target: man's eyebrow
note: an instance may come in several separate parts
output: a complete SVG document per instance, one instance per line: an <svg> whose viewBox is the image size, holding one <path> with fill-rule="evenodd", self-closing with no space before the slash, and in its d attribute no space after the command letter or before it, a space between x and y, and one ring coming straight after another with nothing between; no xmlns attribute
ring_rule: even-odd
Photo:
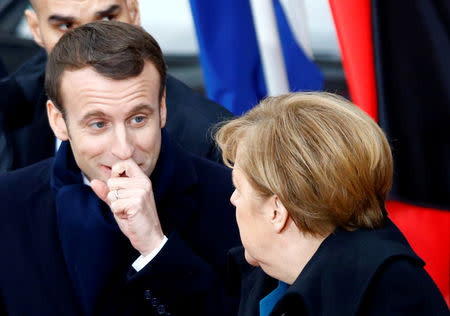
<svg viewBox="0 0 450 316"><path fill-rule="evenodd" d="M104 112L96 110L88 112L80 119L80 123L86 122L87 121L93 117L105 117L107 116Z"/></svg>
<svg viewBox="0 0 450 316"><path fill-rule="evenodd" d="M117 13L122 8L118 5L111 5L110 7L104 10L96 12L95 16L96 15L98 17L103 17L111 15Z"/></svg>
<svg viewBox="0 0 450 316"><path fill-rule="evenodd" d="M80 123L83 123L94 117L107 117L108 115L103 112L98 110L88 112L80 119ZM150 105L146 104L139 104L131 109L131 110L127 112L126 116L130 116L140 111L145 110L149 111L149 112L153 113L153 109Z"/></svg>
<svg viewBox="0 0 450 316"><path fill-rule="evenodd" d="M70 22L72 23L76 20L73 17L69 16L64 16L55 14L48 17L48 22L52 23L61 22Z"/></svg>
<svg viewBox="0 0 450 316"><path fill-rule="evenodd" d="M148 104L142 103L144 104L140 104L134 107L129 111L128 110L127 116L129 116L133 114L141 111L144 110L151 111L149 112L153 113L153 108Z"/></svg>

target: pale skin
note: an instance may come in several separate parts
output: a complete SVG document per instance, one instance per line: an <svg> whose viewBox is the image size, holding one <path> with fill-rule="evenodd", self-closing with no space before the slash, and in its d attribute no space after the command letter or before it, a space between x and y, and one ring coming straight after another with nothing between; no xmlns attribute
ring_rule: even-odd
<svg viewBox="0 0 450 316"><path fill-rule="evenodd" d="M145 256L158 246L164 237L157 213L149 176L155 166L160 146L160 134L153 132L155 142L140 142L136 139L144 139L141 134L148 132L148 125L155 126L155 113L159 113L159 131L165 124L166 111L164 95L159 109L154 105L160 102L154 98L159 94L159 77L154 69L153 73L144 75L140 86L124 85L117 87L118 82L103 80L91 72L87 74L82 70L76 74L71 73L62 83L62 93L67 115L67 122L51 101L47 101L47 110L50 123L56 137L62 140L69 140L76 159L82 171L91 181L91 187L98 196L109 205L121 230L129 239L135 249ZM100 20L114 20L137 25L141 24L138 0L32 0L33 10L26 10L25 15L35 42L49 53L64 33L84 24ZM107 127L103 131L94 131L87 126L106 123ZM128 111L118 111L126 102L128 106ZM119 193L119 200L110 194L115 190ZM146 124L135 124L144 117ZM71 104L72 100L78 100L80 104ZM144 89L145 84L153 89ZM112 106L116 106L116 111L111 111ZM126 91L121 96L119 91ZM117 96L116 102L112 101Z"/></svg>
<svg viewBox="0 0 450 316"><path fill-rule="evenodd" d="M102 180L92 179L91 186L96 195L108 204L120 229L129 239L133 247L139 251L143 256L147 255L161 243L164 236L159 220L153 193L151 181L149 179L132 159L131 159L114 164L111 171L111 176L105 184ZM114 191L116 190L119 197L117 200Z"/></svg>
<svg viewBox="0 0 450 316"><path fill-rule="evenodd" d="M140 25L140 17L138 0L33 0L32 3L34 10L25 10L25 16L35 42L42 47L49 53L62 35L69 30L84 24L100 20L115 20L136 25Z"/></svg>
<svg viewBox="0 0 450 316"><path fill-rule="evenodd" d="M98 197L109 205L121 230L129 239L135 249L145 256L159 246L164 237L156 209L151 182L149 178L155 167L159 155L161 143L161 131L166 121L165 94L159 99L159 75L156 69L150 62L146 62L142 73L138 76L123 80L114 80L104 77L89 67L73 71L64 71L61 81L61 93L66 119L50 100L47 103L47 112L51 128L59 139L69 141L77 164L85 175L91 182L91 187ZM113 194L116 189L120 199Z"/></svg>
<svg viewBox="0 0 450 316"><path fill-rule="evenodd" d="M315 236L301 232L295 224L291 216L277 195L273 195L269 197L261 197L253 187L240 167L244 145L239 144L232 174L235 190L230 199L231 203L236 207L236 217L239 228L242 243L245 249L245 257L248 263L254 266L259 266L269 275L288 284L292 284L297 278L305 266L315 253L326 236Z"/></svg>
<svg viewBox="0 0 450 316"><path fill-rule="evenodd" d="M63 99L67 116L67 122L51 101L47 101L47 110L50 123L56 137L62 140L69 140L76 159L82 171L91 181L91 187L98 196L109 205L120 228L134 246L142 255L146 255L159 245L164 236L159 221L149 177L156 163L160 146L160 129L164 127L166 118L165 97L160 102L154 97L159 95L159 77L155 69L149 70L148 64L137 82L132 80L117 82L105 79L86 69L71 73L61 83ZM84 24L100 20L115 20L136 25L141 25L138 0L32 0L33 10L26 10L25 15L35 42L49 53L63 34L69 30ZM106 128L101 128L96 132L91 127L95 125L105 124ZM119 193L120 199L111 194L115 189ZM137 124L137 120L145 119L146 124ZM143 142L138 139L152 139L157 141ZM156 113L159 113L158 125L155 124ZM155 130L156 125L159 130L159 135ZM73 100L80 101L74 105Z"/></svg>

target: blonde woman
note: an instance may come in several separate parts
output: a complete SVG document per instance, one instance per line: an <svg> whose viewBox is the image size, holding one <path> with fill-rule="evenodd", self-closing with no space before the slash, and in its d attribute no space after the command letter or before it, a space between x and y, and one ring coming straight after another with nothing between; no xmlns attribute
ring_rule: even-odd
<svg viewBox="0 0 450 316"><path fill-rule="evenodd" d="M393 164L390 148L385 136L377 124L362 111L345 99L326 93L296 93L266 99L245 115L223 125L216 135L216 140L222 151L225 163L232 168L235 190L230 199L236 210L236 216L244 249L235 249L231 251L235 265L230 271L239 271L241 282L241 302L238 315L448 315L449 311L438 289L423 268L424 262L414 253L401 233L388 218L384 206L392 181Z"/></svg>

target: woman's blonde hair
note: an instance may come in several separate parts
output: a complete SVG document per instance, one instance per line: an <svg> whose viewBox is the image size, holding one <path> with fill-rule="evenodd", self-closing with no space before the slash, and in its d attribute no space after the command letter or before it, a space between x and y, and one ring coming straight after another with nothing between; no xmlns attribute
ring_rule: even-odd
<svg viewBox="0 0 450 316"><path fill-rule="evenodd" d="M232 168L235 161L238 146L243 146L240 154L239 167L245 174L252 185L262 197L277 195L301 231L322 235L329 233L330 227L341 227L348 230L360 228L374 228L382 225L384 216L384 204L392 183L393 161L388 141L380 128L367 114L345 99L329 93L294 93L275 97L267 98L243 116L224 123L214 136L222 152L223 161Z"/></svg>

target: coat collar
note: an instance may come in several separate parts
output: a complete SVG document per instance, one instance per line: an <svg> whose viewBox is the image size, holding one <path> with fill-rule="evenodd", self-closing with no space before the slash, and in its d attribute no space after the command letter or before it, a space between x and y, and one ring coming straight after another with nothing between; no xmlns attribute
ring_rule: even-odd
<svg viewBox="0 0 450 316"><path fill-rule="evenodd" d="M26 228L30 235L28 239L30 243L28 255L31 261L34 257L35 270L33 275L40 284L47 302L52 302L53 306L51 308L56 314L73 315L80 315L81 311L78 303L76 300L66 266L64 256L62 250L57 227L54 196L51 190L52 165L55 159L51 158L26 169L34 171L31 177L35 182L34 189L29 195L24 198L30 206L26 215L27 224Z"/></svg>
<svg viewBox="0 0 450 316"><path fill-rule="evenodd" d="M337 305L342 315L356 315L359 308L365 292L378 269L389 259L396 257L408 257L422 265L425 264L412 250L404 237L388 218L384 227L377 230L362 229L351 232L342 229L338 229L328 237L324 241L298 277L275 307L272 314L276 315L286 310L306 310L313 315L332 315Z"/></svg>
<svg viewBox="0 0 450 316"><path fill-rule="evenodd" d="M154 171L150 177L154 189L155 199L162 227L166 235L176 227L181 227L185 225L196 208L197 203L189 190L198 184L198 176L190 154L185 151L169 137L167 132L164 128L162 131L162 143L160 155L156 165Z"/></svg>
<svg viewBox="0 0 450 316"><path fill-rule="evenodd" d="M190 187L198 182L198 179L192 160L188 158L188 154L181 149L168 135L167 131L163 128L162 133L162 142L160 154L154 170L150 178L154 186L155 201L159 202L167 198L173 194L178 194Z"/></svg>

